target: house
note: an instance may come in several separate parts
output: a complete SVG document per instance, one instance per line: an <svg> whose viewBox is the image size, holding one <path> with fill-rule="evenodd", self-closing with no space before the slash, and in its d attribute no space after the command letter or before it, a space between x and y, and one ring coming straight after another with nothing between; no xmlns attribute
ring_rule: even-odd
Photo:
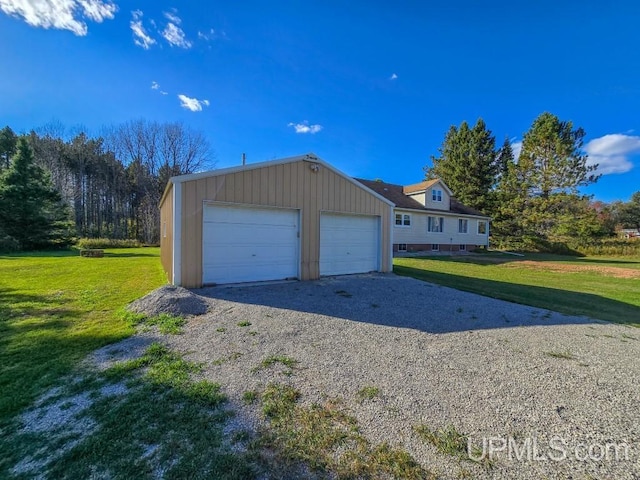
<svg viewBox="0 0 640 480"><path fill-rule="evenodd" d="M408 186L395 185L377 181L357 179L359 182L394 203L393 240L393 252L434 251L456 252L465 251L481 246L488 247L490 218L478 211L459 203L453 196L451 191L443 181L435 179Z"/></svg>
<svg viewBox="0 0 640 480"><path fill-rule="evenodd" d="M170 283L190 288L211 284L287 279L311 280L321 276L392 270L392 245L393 201L339 171L313 154L170 178L160 203L161 223L161 261Z"/></svg>
<svg viewBox="0 0 640 480"><path fill-rule="evenodd" d="M640 229L620 229L618 233L621 238L628 239L633 239L640 238Z"/></svg>

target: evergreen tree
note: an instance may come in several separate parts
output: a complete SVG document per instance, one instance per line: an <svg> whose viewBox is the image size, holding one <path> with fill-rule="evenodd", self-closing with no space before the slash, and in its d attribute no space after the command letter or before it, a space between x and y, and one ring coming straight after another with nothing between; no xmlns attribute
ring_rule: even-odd
<svg viewBox="0 0 640 480"><path fill-rule="evenodd" d="M9 167L10 160L16 151L18 137L16 135L10 127L6 125L0 132L0 171Z"/></svg>
<svg viewBox="0 0 640 480"><path fill-rule="evenodd" d="M624 228L635 228L640 234L640 191L633 193L630 201L623 204L620 210L620 220Z"/></svg>
<svg viewBox="0 0 640 480"><path fill-rule="evenodd" d="M35 164L33 153L26 138L20 138L17 145L17 151L9 167L0 178L0 229L17 243L18 248L26 250L67 245L71 242L72 225L69 221L67 208L62 204L59 193L54 189L49 176L43 169Z"/></svg>
<svg viewBox="0 0 640 480"><path fill-rule="evenodd" d="M576 193L578 188L595 182L600 177L593 174L598 165L587 165L587 157L581 150L585 133L582 128L573 129L572 122L561 121L553 114L544 111L533 123L529 131L524 135L522 149L518 162L519 168L528 170L535 193L547 199L552 193Z"/></svg>
<svg viewBox="0 0 640 480"><path fill-rule="evenodd" d="M447 184L458 200L467 205L487 213L491 213L494 201L493 192L496 180L497 168L496 161L495 138L487 128L485 123L480 117L472 129L464 120L459 127L451 126L440 149L440 157L432 157L432 166L425 169L427 179L439 178Z"/></svg>
<svg viewBox="0 0 640 480"><path fill-rule="evenodd" d="M517 161L506 162L506 172L500 180L497 190L498 205L494 221L494 232L505 237L519 238L526 237L549 239L557 239L569 237L599 235L602 229L598 227L597 215L590 206L588 197L579 195L578 188L597 181L598 176L594 175L597 165L587 165L587 157L581 150L585 133L581 128L574 129L571 122L560 121L555 115L545 112L538 117L524 136L522 150ZM499 168L503 168L502 158L498 158Z"/></svg>

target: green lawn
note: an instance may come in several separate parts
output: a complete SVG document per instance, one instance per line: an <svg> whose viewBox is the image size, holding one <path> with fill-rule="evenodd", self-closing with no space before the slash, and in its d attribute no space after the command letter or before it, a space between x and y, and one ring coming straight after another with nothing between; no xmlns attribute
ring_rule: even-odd
<svg viewBox="0 0 640 480"><path fill-rule="evenodd" d="M640 260L636 258L572 257L555 255L527 254L524 258L501 254L461 256L441 256L394 259L394 273L491 297L574 315L583 315L614 322L640 326Z"/></svg>
<svg viewBox="0 0 640 480"><path fill-rule="evenodd" d="M0 426L67 374L90 352L106 344L117 341L133 333L132 325L114 313L126 304L163 284L165 280L159 261L159 249L155 248L105 250L104 258L82 258L75 251L41 252L22 254L0 255L0 417Z"/></svg>

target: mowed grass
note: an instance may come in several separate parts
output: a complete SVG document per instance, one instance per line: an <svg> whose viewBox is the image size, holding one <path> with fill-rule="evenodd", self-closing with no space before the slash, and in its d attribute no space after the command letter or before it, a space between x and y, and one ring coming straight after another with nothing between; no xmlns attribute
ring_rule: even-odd
<svg viewBox="0 0 640 480"><path fill-rule="evenodd" d="M609 321L640 326L640 259L634 258L573 257L554 255L528 254L523 258L502 254L483 255L394 258L394 272L400 275L409 276L422 280L491 297L572 315L583 315Z"/></svg>
<svg viewBox="0 0 640 480"><path fill-rule="evenodd" d="M85 258L72 251L26 253L22 254L0 255L0 389L0 427L38 396L71 372L88 353L102 346L122 339L134 333L132 325L116 312L133 300L162 285L165 281L159 260L159 248L141 248L137 249L106 249L104 258Z"/></svg>

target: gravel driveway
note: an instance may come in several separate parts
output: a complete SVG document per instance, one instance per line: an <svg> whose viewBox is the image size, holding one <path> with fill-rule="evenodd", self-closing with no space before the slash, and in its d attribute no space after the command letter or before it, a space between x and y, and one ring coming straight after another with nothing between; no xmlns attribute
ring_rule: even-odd
<svg viewBox="0 0 640 480"><path fill-rule="evenodd" d="M340 396L372 443L388 442L406 449L415 459L444 478L608 478L640 478L640 387L640 330L504 302L390 274L373 274L322 279L318 281L239 287L219 287L196 290L210 305L209 313L190 320L183 335L165 337L166 342L193 360L204 363L206 377L222 384L239 415L230 428L255 427L262 421L257 407L243 405L242 394L248 390L259 390L272 381L290 384L302 391L302 402L313 403ZM441 453L418 437L412 428L421 423L434 430L452 425L480 448L487 437L494 437L494 447L511 438L511 448L499 453L491 470L468 461ZM281 365L253 370L270 355L284 355L300 361L290 376ZM367 385L379 388L379 394L372 399L358 400L358 391ZM619 446L617 459L612 444Z"/></svg>

